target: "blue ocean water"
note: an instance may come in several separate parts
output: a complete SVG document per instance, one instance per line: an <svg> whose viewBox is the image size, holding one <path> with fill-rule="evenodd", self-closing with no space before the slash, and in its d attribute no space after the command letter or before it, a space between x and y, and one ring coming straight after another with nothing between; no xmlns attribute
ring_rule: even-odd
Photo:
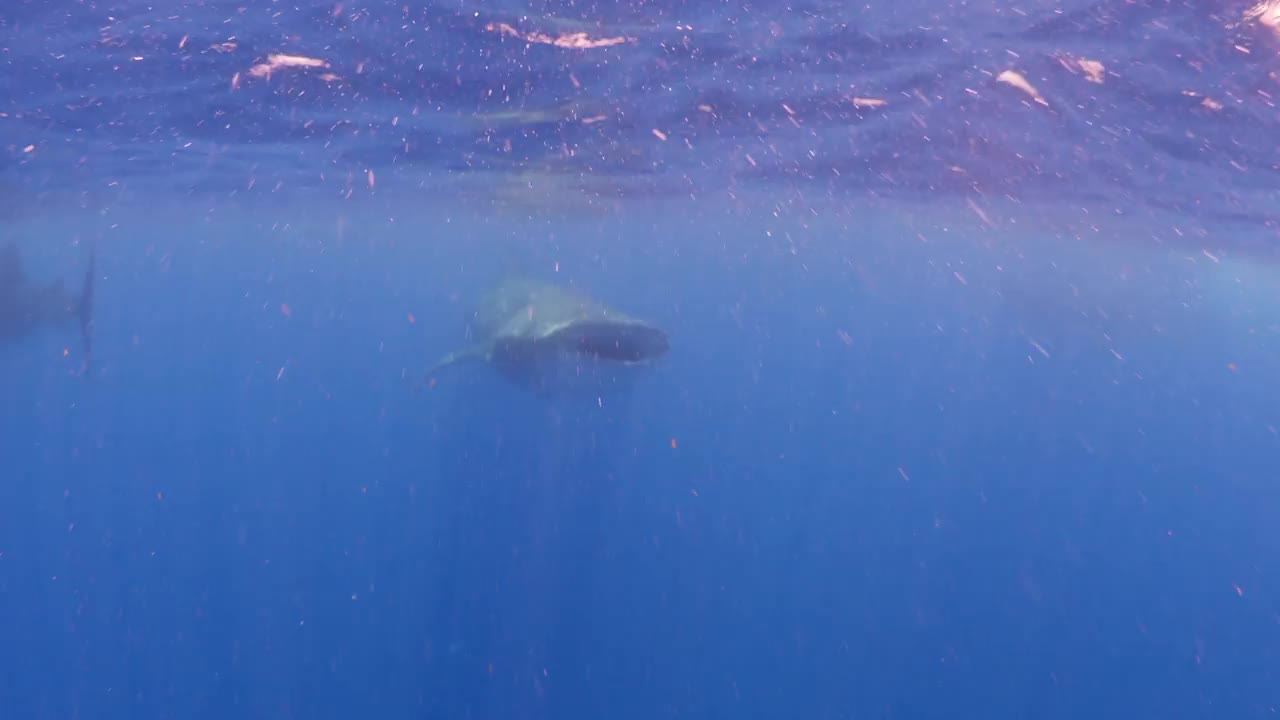
<svg viewBox="0 0 1280 720"><path fill-rule="evenodd" d="M92 364L73 320L23 335L0 304L0 718L1096 718L1273 717L1280 706L1280 543L1277 231L1280 227L1280 4L1164 0L529 3L7 0L0 14L0 243L17 246L29 279L77 292L93 252ZM512 270L583 292L669 332L671 352L618 385L585 383L580 392L534 393L480 364L427 373L427 367L475 336L471 307ZM0 299L16 307L13 275L0 273Z"/></svg>

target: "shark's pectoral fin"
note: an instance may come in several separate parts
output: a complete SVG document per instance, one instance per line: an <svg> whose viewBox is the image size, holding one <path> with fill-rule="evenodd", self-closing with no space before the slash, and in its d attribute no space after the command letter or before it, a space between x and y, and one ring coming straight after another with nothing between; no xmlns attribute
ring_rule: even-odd
<svg viewBox="0 0 1280 720"><path fill-rule="evenodd" d="M437 373L445 368L457 364L476 361L483 361L488 358L489 348L487 344L476 344L451 353L442 358L426 370L417 386L418 389L429 384Z"/></svg>

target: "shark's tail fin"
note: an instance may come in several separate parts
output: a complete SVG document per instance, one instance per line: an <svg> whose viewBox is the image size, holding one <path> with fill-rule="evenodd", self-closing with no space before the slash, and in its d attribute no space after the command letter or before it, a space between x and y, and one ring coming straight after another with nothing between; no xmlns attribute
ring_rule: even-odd
<svg viewBox="0 0 1280 720"><path fill-rule="evenodd" d="M92 327L93 297L96 269L96 241L90 240L89 261L83 283L82 290L78 303L77 313L80 326L83 348L83 355L82 374L88 374L91 368L92 356Z"/></svg>

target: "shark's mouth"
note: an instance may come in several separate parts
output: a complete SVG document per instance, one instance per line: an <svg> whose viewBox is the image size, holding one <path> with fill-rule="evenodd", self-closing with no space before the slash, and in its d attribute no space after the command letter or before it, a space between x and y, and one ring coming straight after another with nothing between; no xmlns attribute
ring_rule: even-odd
<svg viewBox="0 0 1280 720"><path fill-rule="evenodd" d="M580 354L607 361L629 364L651 361L665 355L669 349L669 338L665 331L642 323L630 322L589 321L573 323L553 333L564 347Z"/></svg>

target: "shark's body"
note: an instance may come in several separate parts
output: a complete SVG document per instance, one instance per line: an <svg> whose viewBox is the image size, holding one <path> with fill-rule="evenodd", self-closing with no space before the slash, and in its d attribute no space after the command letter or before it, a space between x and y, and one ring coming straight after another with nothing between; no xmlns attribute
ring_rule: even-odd
<svg viewBox="0 0 1280 720"><path fill-rule="evenodd" d="M670 347L665 330L626 315L564 288L519 277L509 279L487 295L476 308L472 320L477 342L445 357L428 370L429 376L445 367L468 361L485 361L508 379L520 385L545 390L558 380L581 377L589 366L624 366L645 364L664 356Z"/></svg>
<svg viewBox="0 0 1280 720"><path fill-rule="evenodd" d="M14 244L0 245L0 345L11 344L34 335L44 330L78 322L84 347L83 370L89 370L91 357L91 327L95 256L91 247L89 264L80 295L74 296L66 291L60 280L46 285L33 284L27 276L20 252Z"/></svg>

